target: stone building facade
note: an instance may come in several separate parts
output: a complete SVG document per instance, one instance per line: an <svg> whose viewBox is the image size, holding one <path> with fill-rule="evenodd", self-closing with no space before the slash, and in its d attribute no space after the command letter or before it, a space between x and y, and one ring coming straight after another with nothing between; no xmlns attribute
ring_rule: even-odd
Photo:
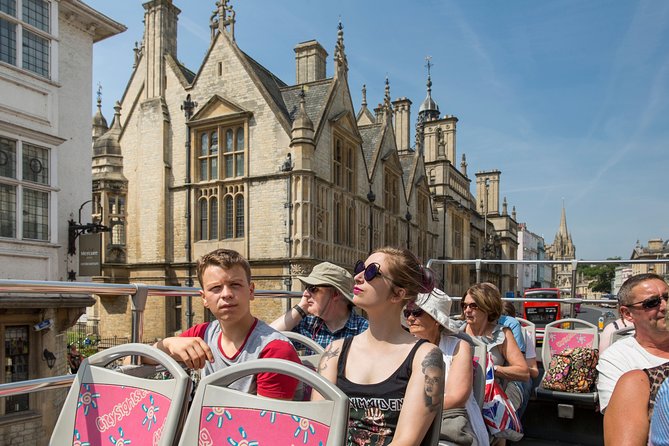
<svg viewBox="0 0 669 446"><path fill-rule="evenodd" d="M390 83L386 78L384 101L371 111L367 107L365 86L361 106L356 113L348 80L348 63L341 23L337 31L333 53L334 75L327 77L328 52L317 40L306 41L295 46L296 83L288 85L244 52L235 41L234 28L245 24L227 1L218 2L210 21L211 43L200 67L194 72L178 63L176 26L179 10L170 0L146 1L143 44L135 49L135 67L109 129L100 113L94 119L93 169L94 219L117 230L103 235L104 255L102 281L178 285L188 284L194 258L219 247L236 249L250 260L257 290L301 289L294 276L307 273L317 263L326 260L349 268L372 249L387 245L407 247L424 260L481 257L486 222L499 254L515 258L515 216L493 213L485 220L471 191L464 155L458 171L456 167L456 116L441 117L432 96L429 75L427 97L419 109L413 145L410 99L391 100ZM149 300L144 329L146 340L168 336L207 318L198 299L170 298ZM129 301L122 296L101 298L92 316L100 321L102 332L129 336ZM444 267L446 292L460 294L474 279L471 267ZM253 312L269 320L286 308L281 301L255 299ZM515 286L515 273L506 271L497 275L510 290Z"/></svg>
<svg viewBox="0 0 669 446"><path fill-rule="evenodd" d="M669 259L669 241L664 241L660 238L650 239L645 247L638 241L630 257L631 260L640 260ZM665 278L665 280L669 279L669 264L665 263L645 263L641 264L631 264L632 275L644 273L655 273Z"/></svg>
<svg viewBox="0 0 669 446"><path fill-rule="evenodd" d="M94 43L123 32L126 28L78 0L43 1L9 0L0 4L0 172L0 279L64 281L79 269L74 257L68 255L68 220L76 220L80 208L90 200L90 191L84 186L92 180L89 166L90 136L89 130L92 83L92 55ZM0 361L4 367L1 383L48 377L67 373L65 332L94 301L93 297L83 295L24 293L1 293L0 299ZM46 445L67 391L54 390L0 398L0 445Z"/></svg>
<svg viewBox="0 0 669 446"><path fill-rule="evenodd" d="M546 260L546 250L544 238L528 230L526 222L518 224L518 260ZM528 288L549 288L552 282L551 277L552 269L550 265L542 264L524 264L518 266L518 289L521 293Z"/></svg>

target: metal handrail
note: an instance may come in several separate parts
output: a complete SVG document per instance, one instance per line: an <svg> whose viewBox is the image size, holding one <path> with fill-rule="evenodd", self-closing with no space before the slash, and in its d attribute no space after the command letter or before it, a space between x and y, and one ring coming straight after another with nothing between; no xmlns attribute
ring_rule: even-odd
<svg viewBox="0 0 669 446"><path fill-rule="evenodd" d="M0 282L0 293L28 293L32 292L49 293L59 293L107 295L129 295L131 299L132 326L131 342L141 342L143 335L143 318L148 296L198 296L201 288L174 286L148 285L139 283L131 284L119 284L84 282L44 281L16 280L3 279ZM259 297L272 298L280 297L285 298L294 298L301 297L301 293L282 290L255 290L254 295Z"/></svg>
<svg viewBox="0 0 669 446"><path fill-rule="evenodd" d="M61 388L69 388L72 384L76 375L72 374L68 375L64 375L20 381L2 384L0 384L0 397L5 397L36 392L45 390L49 390Z"/></svg>
<svg viewBox="0 0 669 446"><path fill-rule="evenodd" d="M669 264L669 258L657 258L659 259L613 260L537 260L522 260L482 259L459 260L451 259L429 259L426 266L430 267L435 264L475 265L476 271L476 282L481 283L481 269L482 265L494 264L507 265L541 264L556 265L571 265L571 296L576 296L577 268L579 264L618 264L622 265L635 264L652 264L665 263ZM444 282L446 278L444 273Z"/></svg>
<svg viewBox="0 0 669 446"><path fill-rule="evenodd" d="M200 288L194 287L176 286L148 285L139 283L135 284L96 283L92 282L42 281L0 279L0 292L7 293L27 293L31 292L109 295L135 295L139 288L146 288L148 296L199 296ZM255 290L255 294L261 297L301 297L301 292L281 290Z"/></svg>

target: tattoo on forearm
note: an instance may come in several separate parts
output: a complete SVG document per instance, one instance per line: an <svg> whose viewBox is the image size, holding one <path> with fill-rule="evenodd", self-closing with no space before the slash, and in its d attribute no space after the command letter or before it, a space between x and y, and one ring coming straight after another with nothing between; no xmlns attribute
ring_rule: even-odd
<svg viewBox="0 0 669 446"><path fill-rule="evenodd" d="M444 367L443 356L441 352L438 348L434 348L427 354L421 364L424 377L424 397L426 406L431 412L436 411L441 400L443 400L444 384Z"/></svg>
<svg viewBox="0 0 669 446"><path fill-rule="evenodd" d="M339 356L340 352L339 348L335 349L329 349L324 352L321 357L319 363L317 371L319 373L327 368L327 366L326 362L330 359Z"/></svg>

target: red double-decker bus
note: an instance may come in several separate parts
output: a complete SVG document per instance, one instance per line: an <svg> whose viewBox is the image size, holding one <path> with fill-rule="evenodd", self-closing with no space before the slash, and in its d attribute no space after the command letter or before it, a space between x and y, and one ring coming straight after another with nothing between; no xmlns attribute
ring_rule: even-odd
<svg viewBox="0 0 669 446"><path fill-rule="evenodd" d="M543 328L549 323L561 319L561 307L560 302L556 301L547 302L535 301L523 301L523 308L524 318L536 325L537 331L537 341L543 340ZM561 295L559 288L533 288L524 290L524 299L560 299Z"/></svg>

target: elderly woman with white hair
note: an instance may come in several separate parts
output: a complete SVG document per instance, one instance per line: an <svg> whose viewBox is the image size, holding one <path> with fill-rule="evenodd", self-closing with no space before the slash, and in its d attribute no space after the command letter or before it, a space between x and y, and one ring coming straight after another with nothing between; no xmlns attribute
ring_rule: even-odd
<svg viewBox="0 0 669 446"><path fill-rule="evenodd" d="M404 310L408 328L414 336L425 339L438 346L442 352L445 365L444 414L442 426L442 445L489 445L488 433L483 420L480 408L477 404L473 394L472 348L468 342L453 335L457 332L452 328L450 318L451 298L442 291L435 288L431 293L419 294L415 302L408 303Z"/></svg>

